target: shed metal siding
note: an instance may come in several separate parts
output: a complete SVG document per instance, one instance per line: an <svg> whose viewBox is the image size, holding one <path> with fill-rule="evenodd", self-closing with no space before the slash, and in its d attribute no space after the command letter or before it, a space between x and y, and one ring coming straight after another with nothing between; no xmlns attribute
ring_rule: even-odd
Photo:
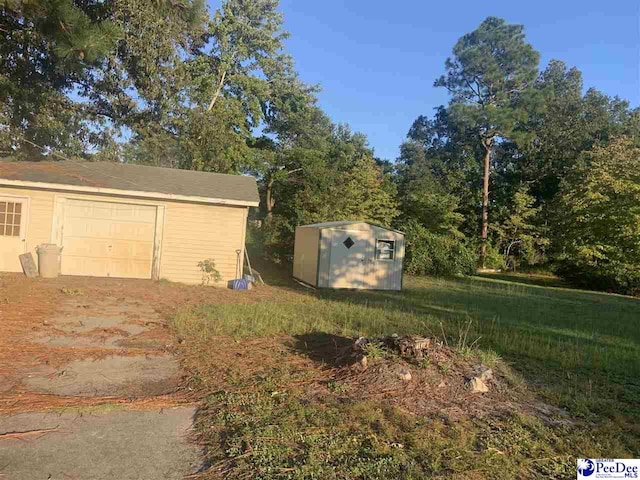
<svg viewBox="0 0 640 480"><path fill-rule="evenodd" d="M123 201L131 203L164 207L165 213L163 229L160 233L162 250L156 247L156 255L160 255L159 277L167 280L196 284L201 282L202 274L197 262L213 257L223 280L216 286L226 286L226 282L236 277L237 249L241 250L241 259L244 252L244 233L248 208L244 207L237 207L127 198L125 194L119 197L47 190L0 187L0 195L26 197L31 199L26 241L26 251L36 256L35 248L42 243L58 242L57 233L52 226L57 222L62 222L62 218L56 218L55 209L56 199L67 198L112 202Z"/></svg>
<svg viewBox="0 0 640 480"><path fill-rule="evenodd" d="M333 230L329 229L319 228L320 247L319 248L318 275L318 286L321 287L326 288L330 287L331 246L333 241Z"/></svg>
<svg viewBox="0 0 640 480"><path fill-rule="evenodd" d="M303 241L306 245L310 230L315 232L314 237L319 239L317 263L317 283L303 280L320 288L332 288L331 275L333 267L331 256L331 250L333 242L335 236L351 231L366 232L369 236L369 247L367 251L365 261L366 265L364 277L365 288L384 290L402 290L402 272L405 248L404 241L404 236L401 232L364 222L327 222L326 224L308 225L296 228L296 246L294 254L294 277L301 278L297 273L301 268L303 261L299 255L299 245ZM378 261L375 257L376 240L395 240L395 253L393 262ZM302 231L305 241L298 238Z"/></svg>

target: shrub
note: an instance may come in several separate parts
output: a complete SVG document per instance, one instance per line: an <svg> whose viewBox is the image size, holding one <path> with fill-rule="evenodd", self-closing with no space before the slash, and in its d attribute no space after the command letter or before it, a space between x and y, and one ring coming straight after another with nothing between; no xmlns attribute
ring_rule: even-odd
<svg viewBox="0 0 640 480"><path fill-rule="evenodd" d="M602 261L598 263L594 263L585 261L578 261L574 258L568 259L568 258L558 262L556 269L556 274L576 286L587 289L593 289L632 295L640 296L640 266L613 262Z"/></svg>
<svg viewBox="0 0 640 480"><path fill-rule="evenodd" d="M202 273L202 285L209 285L212 281L215 283L219 282L222 278L220 272L216 269L215 260L211 258L198 262L198 266Z"/></svg>
<svg viewBox="0 0 640 480"><path fill-rule="evenodd" d="M460 274L467 275L474 273L476 269L477 259L474 249L467 245L463 238L458 238L452 235L440 234L435 234L429 231L417 221L410 221L400 227L405 233L406 251L404 265L406 273L418 275L449 276Z"/></svg>
<svg viewBox="0 0 640 480"><path fill-rule="evenodd" d="M487 244L486 255L484 263L484 267L488 269L498 269L502 270L507 268L505 257L496 246L489 242ZM476 252L480 250L480 242L477 242Z"/></svg>
<svg viewBox="0 0 640 480"><path fill-rule="evenodd" d="M252 250L259 253L263 258L272 260L276 263L280 263L292 260L293 249L295 233L295 227L284 217L279 215L275 215L270 219L264 220L260 229L255 231L252 236Z"/></svg>

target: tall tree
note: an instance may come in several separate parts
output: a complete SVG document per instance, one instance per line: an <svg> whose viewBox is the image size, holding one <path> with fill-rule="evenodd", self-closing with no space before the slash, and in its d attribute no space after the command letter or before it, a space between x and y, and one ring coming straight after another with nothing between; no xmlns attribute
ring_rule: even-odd
<svg viewBox="0 0 640 480"><path fill-rule="evenodd" d="M435 85L447 88L452 95L451 110L457 120L473 128L484 150L483 163L483 189L481 238L482 242L481 259L484 264L489 224L489 181L492 153L496 143L499 139L516 137L518 124L526 120L533 101L531 87L537 76L539 55L525 40L523 26L507 24L504 20L490 16L474 31L463 36L454 46L453 57L446 60L446 73L435 81Z"/></svg>
<svg viewBox="0 0 640 480"><path fill-rule="evenodd" d="M285 52L283 42L289 35L283 28L283 19L276 0L224 0L209 24L205 42L188 65L194 80L189 94L192 105L186 134L183 138L187 151L185 167L229 173L257 167L256 158L250 147L255 129L262 127L268 132L276 132L275 123L283 120L280 114L288 99L293 103L313 102L313 90L299 81L290 55Z"/></svg>
<svg viewBox="0 0 640 480"><path fill-rule="evenodd" d="M459 229L470 235L477 230L476 206L480 198L475 179L478 177L477 163L474 157L478 146L477 142L467 140L466 132L450 121L449 111L443 107L439 107L433 119L421 116L416 119L409 130L406 141L401 145L399 158L396 163L396 176L402 213L401 220L404 223L412 217L433 233L443 233L447 231L457 236L461 233Z"/></svg>
<svg viewBox="0 0 640 480"><path fill-rule="evenodd" d="M535 86L544 105L543 109L531 112L528 121L518 127L532 134L532 141L512 148L512 155L499 158L500 170L508 169L515 173L515 183L526 182L532 186L531 192L536 198L537 202L543 206L552 200L558 191L561 180L575 167L581 153L590 149L597 143L606 143L611 138L631 133L631 122L633 114L629 107L628 103L617 98L611 98L592 88L583 96L583 86L581 73L575 68L568 68L562 61L552 60L536 81Z"/></svg>
<svg viewBox="0 0 640 480"><path fill-rule="evenodd" d="M523 262L530 266L543 263L546 259L545 253L549 240L545 237L546 229L536 221L541 209L535 206L535 197L529 194L526 186L520 185L515 191L508 205L502 208L507 211L502 215L503 221L494 227L504 258L504 262L506 267L515 271L519 264Z"/></svg>
<svg viewBox="0 0 640 480"><path fill-rule="evenodd" d="M8 151L30 155L43 153L41 148L59 150L71 154L82 153L91 134L85 123L90 116L86 106L68 96L77 84L86 80L92 71L115 46L120 33L103 1L74 2L70 0L0 0L0 141Z"/></svg>
<svg viewBox="0 0 640 480"><path fill-rule="evenodd" d="M376 162L364 136L352 133L348 127L326 124L322 121L323 117L311 116L319 120L316 126L295 138L287 149L281 151L287 171L281 170L272 186L273 204L264 222L263 234L266 252L276 257L285 257L291 253L294 230L297 225L333 220L356 219L369 220L389 226L398 213L395 186L388 175L384 174Z"/></svg>

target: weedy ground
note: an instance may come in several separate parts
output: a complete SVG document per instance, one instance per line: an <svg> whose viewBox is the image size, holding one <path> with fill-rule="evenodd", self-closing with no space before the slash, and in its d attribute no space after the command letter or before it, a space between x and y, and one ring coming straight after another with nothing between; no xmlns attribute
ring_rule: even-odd
<svg viewBox="0 0 640 480"><path fill-rule="evenodd" d="M576 457L638 457L640 446L640 299L550 286L551 281L530 276L488 276L449 280L405 277L403 292L310 291L292 286L280 278L280 294L252 304L202 304L178 310L170 324L180 343L182 361L189 375L189 384L202 398L196 428L208 462L202 478L374 479L465 478L575 478ZM365 373L356 370L341 356L354 337L388 335L395 333L429 335L442 341L448 355L411 362L377 352ZM470 394L463 388L466 371L480 363L494 368L499 381L488 394ZM384 376L396 365L405 365L415 376L407 385Z"/></svg>

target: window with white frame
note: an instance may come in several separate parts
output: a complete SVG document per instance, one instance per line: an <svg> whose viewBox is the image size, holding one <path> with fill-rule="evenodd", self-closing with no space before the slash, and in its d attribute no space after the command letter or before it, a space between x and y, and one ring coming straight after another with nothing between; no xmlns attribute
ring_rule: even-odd
<svg viewBox="0 0 640 480"><path fill-rule="evenodd" d="M20 231L22 212L22 203L2 201L0 201L0 236L20 236Z"/></svg>
<svg viewBox="0 0 640 480"><path fill-rule="evenodd" d="M395 240L376 240L376 257L378 260L389 261L393 261L395 257Z"/></svg>

